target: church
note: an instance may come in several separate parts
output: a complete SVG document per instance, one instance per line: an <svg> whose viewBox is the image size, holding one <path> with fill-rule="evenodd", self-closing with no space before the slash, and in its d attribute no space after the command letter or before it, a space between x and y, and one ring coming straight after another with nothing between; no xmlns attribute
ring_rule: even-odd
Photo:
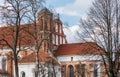
<svg viewBox="0 0 120 77"><path fill-rule="evenodd" d="M38 76L41 77L106 77L105 74L105 72L102 61L102 57L99 55L103 54L103 50L95 43L94 42L74 43L67 43L66 37L65 33L64 35L62 20L61 22L60 17L53 17L53 13L51 12L46 8L43 8L38 14L38 21L36 26L37 34L39 38L37 38L39 41L44 38L49 40L43 40L41 44L41 46L38 53L39 65L39 72ZM36 64L36 59L35 46L35 42L34 38L29 34L31 33L27 33L27 31L31 32L32 35L34 31L34 25L32 24L24 24L20 26L25 30L20 31L20 36L21 34L19 41L20 44L23 49L25 48L27 50L21 50L18 54L18 63L19 73L19 77L36 77L36 68L35 70ZM0 45L0 76L3 77L14 77L14 71L13 54L11 50L8 46L2 45ZM8 42L11 46L13 42L11 31L11 27L1 27L0 30L0 39L4 39L3 38L8 41ZM3 42L0 42L0 44L3 44ZM4 38L3 36L4 34Z"/></svg>

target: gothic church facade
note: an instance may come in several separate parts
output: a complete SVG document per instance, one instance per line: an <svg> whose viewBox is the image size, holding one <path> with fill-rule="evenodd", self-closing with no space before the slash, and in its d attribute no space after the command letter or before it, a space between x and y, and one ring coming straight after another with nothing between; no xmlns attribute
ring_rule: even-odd
<svg viewBox="0 0 120 77"><path fill-rule="evenodd" d="M66 38L65 34L64 34L62 22L59 17L55 18L53 18L53 13L52 13L46 8L45 8L41 10L38 15L38 21L36 26L37 30L36 30L39 37L38 36L38 40L44 39L48 39L46 40L45 40L41 43L41 47L38 54L39 54L39 58L38 56L40 66L39 73L39 77L63 77L105 77L105 70L102 69L104 69L102 66L102 59L100 55L101 53L102 55L102 51L99 46L95 43L90 42L84 43L82 43L68 44ZM32 37L27 33L23 30L21 33L20 31L21 39L19 40L22 47L25 48L30 46L30 49L28 49L25 51L20 51L19 56L18 54L19 60L18 64L19 72L20 77L36 77L36 71L35 67L36 63L36 54L34 50L35 49L34 47L35 41L33 37ZM0 59L1 63L0 64L0 74L1 76L14 77L14 66L12 53L8 46L0 46L0 55L1 53ZM1 27L0 30L0 35L7 34L7 36L5 35L4 39L6 39L12 46L12 37L10 36L11 28L9 27ZM26 30L27 30L33 34L34 30L34 25L32 24L25 24L20 26ZM0 39L4 38L2 37L4 36L0 36ZM0 42L3 43L5 42Z"/></svg>

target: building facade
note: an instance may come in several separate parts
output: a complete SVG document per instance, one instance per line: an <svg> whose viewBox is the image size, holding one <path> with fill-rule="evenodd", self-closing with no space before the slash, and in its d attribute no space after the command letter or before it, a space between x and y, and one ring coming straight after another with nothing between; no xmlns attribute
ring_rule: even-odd
<svg viewBox="0 0 120 77"><path fill-rule="evenodd" d="M37 25L31 24L24 24L19 27L22 29L24 29L19 32L20 34L18 42L18 50L19 48L19 47L24 50L19 52L18 57L18 63L19 73L20 77L25 77L23 76L31 77L35 76L36 71L35 66L36 68L36 59L35 44L35 40L40 46L40 48L38 53L39 57L38 56L39 62L39 64L40 68L42 67L44 69L38 69L43 72L38 73L41 75L40 77L42 77L42 73L46 77L49 75L54 76L53 71L58 71L60 72L55 72L55 74L61 77L60 70L57 70L60 68L60 64L54 56L53 54L56 49L58 45L62 44L66 44L67 43L66 38L66 36L64 35L62 22L61 21L59 18L60 17L55 18L53 17L53 13L51 13L47 8L43 8L38 14L38 20L36 24ZM1 66L0 70L1 69L4 73L0 72L2 73L3 77L5 72L5 76L7 71L8 74L6 75L9 77L14 77L14 64L13 59L14 59L12 50L7 46L5 41L1 41L0 44L0 51L2 55L3 53L5 57L6 67L7 68L4 68L2 63L1 62ZM14 32L12 33L13 29L14 31L15 29L14 25L13 27L1 27L0 30L0 39L3 39L7 41L10 46L14 46L13 45L14 38L13 38L15 33ZM36 32L37 40L33 39L35 38L30 35L31 34L35 35L34 34L34 31L36 27ZM1 58L0 60L2 61L3 57L1 54ZM54 65L54 69L53 67L52 65ZM20 43L21 46L19 46ZM26 67L27 66L29 67Z"/></svg>
<svg viewBox="0 0 120 77"><path fill-rule="evenodd" d="M47 8L43 8L38 14L38 21L36 25L36 30L38 38L37 39L37 43L40 44L41 44L38 55L39 63L39 77L84 77L106 77L105 75L105 71L103 67L102 59L100 55L104 53L96 43L89 42L83 43L68 44L66 38L65 34L64 34L62 22L59 17L55 18L53 17L53 13L51 13ZM26 50L19 51L18 58L19 77L36 77L36 57L35 46L35 42L34 38L29 34L34 34L34 30L35 28L34 24L25 24L21 25L21 28L25 28L20 32L21 37L20 35L19 39L19 44L21 44L21 48L23 49L25 48ZM13 54L10 48L3 43L6 43L2 41L0 46L0 76L10 77L14 77L14 65L13 58L14 60ZM1 27L0 30L0 39L4 39L3 38L11 45L13 45L13 40L11 35L11 27ZM40 42L42 39L46 39L48 40L43 40L42 43ZM15 28L13 27L12 27L13 30ZM29 32L31 33L26 33ZM3 36L4 34L4 38Z"/></svg>
<svg viewBox="0 0 120 77"><path fill-rule="evenodd" d="M80 43L70 44L64 44L59 46L55 54L56 58L57 56L58 61L60 61L61 65L61 73L62 77L105 77L105 74L103 74L105 71L103 67L102 57L100 56L102 52L102 51L96 43L88 42L84 43Z"/></svg>

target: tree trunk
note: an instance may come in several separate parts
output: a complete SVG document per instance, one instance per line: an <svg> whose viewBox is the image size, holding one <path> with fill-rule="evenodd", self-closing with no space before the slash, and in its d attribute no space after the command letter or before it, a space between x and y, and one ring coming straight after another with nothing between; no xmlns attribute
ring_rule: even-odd
<svg viewBox="0 0 120 77"><path fill-rule="evenodd" d="M15 70L15 77L19 77L18 66L18 62L16 54L14 54L14 62L15 68L14 66Z"/></svg>

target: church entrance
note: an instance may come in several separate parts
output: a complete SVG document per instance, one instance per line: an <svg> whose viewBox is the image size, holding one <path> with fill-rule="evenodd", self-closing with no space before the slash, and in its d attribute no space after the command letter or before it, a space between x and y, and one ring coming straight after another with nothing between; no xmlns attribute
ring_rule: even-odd
<svg viewBox="0 0 120 77"><path fill-rule="evenodd" d="M69 65L68 69L69 67L69 77L74 77L74 67L71 65Z"/></svg>

